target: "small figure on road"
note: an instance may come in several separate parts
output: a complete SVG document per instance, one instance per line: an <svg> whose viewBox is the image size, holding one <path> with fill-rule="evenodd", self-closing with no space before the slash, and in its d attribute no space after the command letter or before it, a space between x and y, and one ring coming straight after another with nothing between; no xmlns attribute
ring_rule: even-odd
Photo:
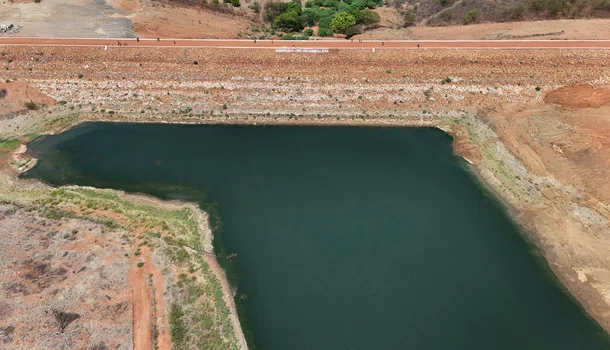
<svg viewBox="0 0 610 350"><path fill-rule="evenodd" d="M255 45L257 41L255 38L254 41Z"/></svg>
<svg viewBox="0 0 610 350"><path fill-rule="evenodd" d="M120 41L118 41L118 46L122 46L122 45Z"/></svg>
<svg viewBox="0 0 610 350"><path fill-rule="evenodd" d="M176 41L172 42L175 44L176 44Z"/></svg>
<svg viewBox="0 0 610 350"><path fill-rule="evenodd" d="M140 40L138 36L137 38L137 42L141 41Z"/></svg>
<svg viewBox="0 0 610 350"><path fill-rule="evenodd" d="M160 38L157 38L157 41L160 41Z"/></svg>
<svg viewBox="0 0 610 350"><path fill-rule="evenodd" d="M420 46L420 44L417 44L418 49Z"/></svg>

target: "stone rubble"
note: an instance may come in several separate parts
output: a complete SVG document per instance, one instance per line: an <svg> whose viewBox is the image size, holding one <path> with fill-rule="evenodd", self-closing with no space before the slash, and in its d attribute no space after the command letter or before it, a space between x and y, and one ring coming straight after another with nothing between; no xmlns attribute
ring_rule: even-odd
<svg viewBox="0 0 610 350"><path fill-rule="evenodd" d="M0 34L13 34L18 33L21 28L21 26L14 24L0 24Z"/></svg>

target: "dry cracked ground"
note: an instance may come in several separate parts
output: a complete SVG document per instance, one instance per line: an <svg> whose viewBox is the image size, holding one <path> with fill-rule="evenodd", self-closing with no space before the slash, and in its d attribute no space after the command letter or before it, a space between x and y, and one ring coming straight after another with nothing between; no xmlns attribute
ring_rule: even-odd
<svg viewBox="0 0 610 350"><path fill-rule="evenodd" d="M138 270L135 254L137 246L150 272L154 291L159 339L167 335L173 295L181 295L185 314L189 309L187 283L193 276L188 269L205 266L191 254L188 263L176 264L166 246L172 246L179 231L163 230L162 220L171 229L191 216L153 220L157 226L136 221L127 199L112 198L89 209L85 203L102 195L97 191L78 189L51 190L42 185L17 179L15 175L33 163L19 146L36 135L58 131L82 121L122 121L203 123L437 126L455 136L455 152L472 162L474 172L496 192L539 248L553 270L581 304L606 330L610 330L610 184L610 63L608 50L418 50L336 51L325 54L277 53L271 50L189 49L102 48L0 47L0 91L6 91L0 101L0 133L3 144L2 193L5 223L26 220L17 235L39 232L40 237L31 238L41 255L31 263L49 264L48 271L67 271L54 274L58 288L78 280L79 269L86 265L93 275L115 276L104 272L104 259L115 259L125 265L127 289L132 288L130 308L135 307L132 274ZM72 218L44 219L48 207L68 209L81 219L83 209L91 215L113 209L115 200L122 203L118 215L131 214L118 222L129 230L106 232L105 240L114 235L112 249L102 255L94 250L70 259L57 252L72 250L76 239L91 245L102 244L99 224ZM36 317L51 328L52 320L33 310L14 314L3 327L10 327L10 344L27 339L19 326ZM222 342L230 343L235 330L229 327L221 307L208 309ZM4 289L13 282L27 285L33 294L34 283L16 275L0 281ZM12 270L28 273L27 257L13 258ZM195 275L195 280L205 286L210 274ZM120 301L100 295L99 303L111 304ZM206 302L207 289L194 303L224 305ZM88 303L81 309L66 310L88 316ZM60 304L42 292L49 307ZM79 331L86 331L84 315L74 325L81 324ZM2 256L9 256L8 247L2 244ZM154 209L140 209L155 218ZM186 328L192 318L184 317ZM189 247L175 247L190 253Z"/></svg>

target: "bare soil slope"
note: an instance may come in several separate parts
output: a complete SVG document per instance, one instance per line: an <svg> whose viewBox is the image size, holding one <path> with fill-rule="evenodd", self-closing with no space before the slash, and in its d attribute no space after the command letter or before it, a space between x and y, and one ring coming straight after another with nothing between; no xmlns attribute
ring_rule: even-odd
<svg viewBox="0 0 610 350"><path fill-rule="evenodd" d="M0 204L0 268L3 274L0 284L0 332L3 349L47 349L104 347L110 349L133 349L131 316L133 311L130 286L126 277L131 263L124 255L129 252L129 247L121 237L125 232L107 227L98 223L75 219L60 219L49 214L41 215L29 207L22 207L12 204ZM80 318L69 325L63 333L59 333L59 325L53 316L52 309L79 314Z"/></svg>
<svg viewBox="0 0 610 350"><path fill-rule="evenodd" d="M49 106L55 104L55 100L41 93L37 90L25 84L16 82L12 83L8 83L0 82L0 117L10 115L27 110L26 103L33 103L30 108L37 108L45 106Z"/></svg>
<svg viewBox="0 0 610 350"><path fill-rule="evenodd" d="M397 19L397 15L389 11L379 11L382 15L382 19L386 18L386 25L382 25L378 28L356 36L355 39L396 40L493 40L501 39L505 40L597 40L610 39L610 19L574 19L534 21L524 21L501 23L485 23L466 25L454 25L443 27L415 26L402 29L402 21Z"/></svg>

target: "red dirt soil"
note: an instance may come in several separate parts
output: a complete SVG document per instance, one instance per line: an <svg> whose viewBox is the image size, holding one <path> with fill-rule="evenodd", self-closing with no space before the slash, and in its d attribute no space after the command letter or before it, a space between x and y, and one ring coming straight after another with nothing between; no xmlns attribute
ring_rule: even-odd
<svg viewBox="0 0 610 350"><path fill-rule="evenodd" d="M24 103L33 102L37 105L41 106L44 105L49 106L55 104L55 100L48 96L43 94L34 88L22 83L10 83L0 82L0 91L6 90L6 96L0 99L0 115L8 115L17 112L23 111L27 109Z"/></svg>
<svg viewBox="0 0 610 350"><path fill-rule="evenodd" d="M576 108L597 108L607 104L610 102L610 87L606 86L594 86L586 84L581 85L577 85L560 88L547 94L544 101L548 103L558 104L565 107Z"/></svg>

